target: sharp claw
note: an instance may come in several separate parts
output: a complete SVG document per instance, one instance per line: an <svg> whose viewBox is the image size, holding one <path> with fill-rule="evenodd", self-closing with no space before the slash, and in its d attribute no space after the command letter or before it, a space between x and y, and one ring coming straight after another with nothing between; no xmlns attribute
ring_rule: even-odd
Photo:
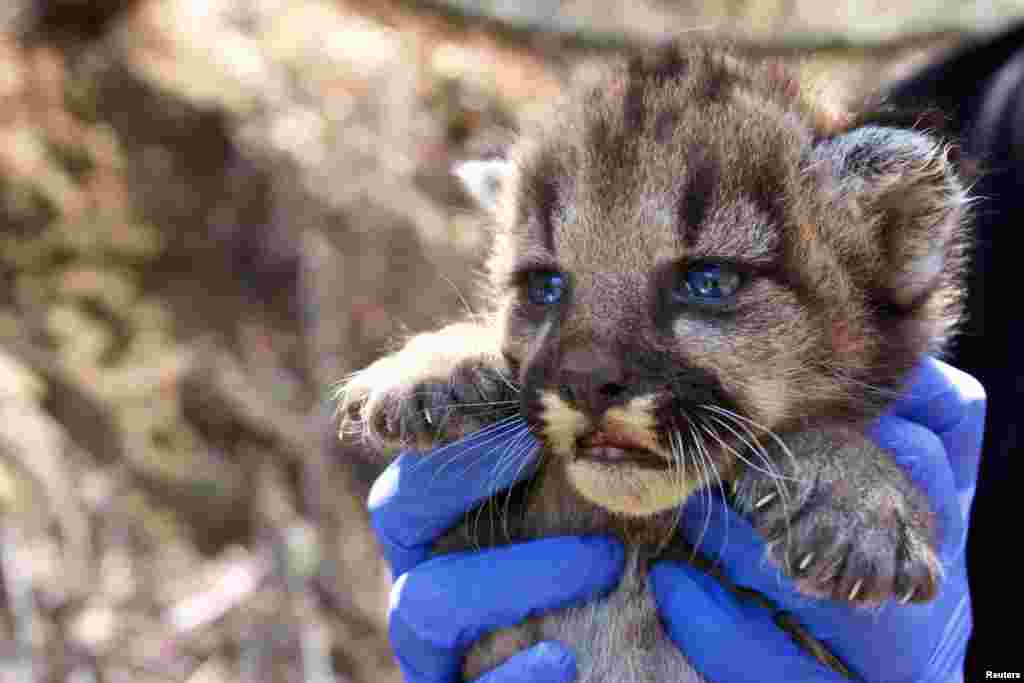
<svg viewBox="0 0 1024 683"><path fill-rule="evenodd" d="M433 426L433 421L431 417L428 409L423 409L423 413L425 421L426 421L427 425L432 426Z"/></svg>
<svg viewBox="0 0 1024 683"><path fill-rule="evenodd" d="M806 570L811 563L814 557L814 553L809 551L800 562L798 566L798 570L802 571Z"/></svg>
<svg viewBox="0 0 1024 683"><path fill-rule="evenodd" d="M900 604L908 604L913 598L916 592L915 588L911 587L904 595L900 600Z"/></svg>
<svg viewBox="0 0 1024 683"><path fill-rule="evenodd" d="M863 579L858 579L853 586L849 594L848 599L851 602L855 600L861 589L863 584Z"/></svg>
<svg viewBox="0 0 1024 683"><path fill-rule="evenodd" d="M777 493L773 492L765 496L761 499L755 503L755 509L759 509L763 507L771 502L777 497Z"/></svg>

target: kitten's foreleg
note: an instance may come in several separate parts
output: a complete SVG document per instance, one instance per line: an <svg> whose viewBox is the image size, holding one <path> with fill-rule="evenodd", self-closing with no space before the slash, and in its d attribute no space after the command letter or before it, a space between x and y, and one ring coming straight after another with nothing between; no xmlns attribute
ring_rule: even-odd
<svg viewBox="0 0 1024 683"><path fill-rule="evenodd" d="M380 359L348 380L341 389L341 429L344 434L357 434L379 449L415 448L423 451L456 440L500 419L515 415L519 408L517 387L501 353L498 330L485 324L465 322L450 325L436 332L420 334L412 338L398 351Z"/></svg>
<svg viewBox="0 0 1024 683"><path fill-rule="evenodd" d="M890 454L853 429L833 428L798 433L785 438L789 453L772 453L779 476L775 477L749 467L735 480L735 503L768 542L772 559L794 578L799 589L806 594L872 607L891 597L903 602L923 602L935 597L942 572L937 552L936 519L925 496L909 479Z"/></svg>

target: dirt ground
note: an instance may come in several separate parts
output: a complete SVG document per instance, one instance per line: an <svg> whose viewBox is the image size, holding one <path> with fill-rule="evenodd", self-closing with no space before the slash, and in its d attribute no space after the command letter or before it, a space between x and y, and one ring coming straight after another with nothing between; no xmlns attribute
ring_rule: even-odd
<svg viewBox="0 0 1024 683"><path fill-rule="evenodd" d="M335 437L331 392L341 378L372 360L406 332L430 328L474 305L473 281L486 253L487 235L449 171L452 163L497 149L511 137L517 113L559 93L567 63L594 47L388 0L105 0L100 2L21 0L0 11L0 683L29 682L399 681L385 636L389 577L367 528L363 500L381 464ZM828 52L800 62L806 73L829 73L844 97L896 76L956 38L870 52Z"/></svg>

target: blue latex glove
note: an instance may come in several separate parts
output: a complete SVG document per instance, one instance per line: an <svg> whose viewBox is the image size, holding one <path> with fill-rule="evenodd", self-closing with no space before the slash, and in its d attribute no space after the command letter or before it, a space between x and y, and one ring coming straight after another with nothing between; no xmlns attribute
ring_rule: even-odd
<svg viewBox="0 0 1024 683"><path fill-rule="evenodd" d="M501 426L485 435L477 435L427 456L402 455L375 484L370 499L371 520L396 578L390 613L390 638L407 683L459 682L462 652L482 634L494 628L517 623L530 614L592 598L612 589L622 570L622 549L614 539L547 539L499 549L427 559L431 541L457 522L472 505L514 482L530 469L516 466L532 446L521 429ZM938 362L928 361L919 371L909 395L874 429L877 441L892 450L932 498L946 532L941 550L948 571L938 600L927 605L889 608L874 613L855 612L844 606L810 601L792 592L790 582L762 561L765 546L747 524L720 504L712 507L712 522L703 540L704 551L724 546L723 565L735 582L762 590L784 608L797 613L811 631L868 681L951 680L940 673L958 669L971 626L963 557L963 538L976 475L984 410L983 392L974 380ZM716 681L840 680L797 649L766 612L742 604L705 575L688 566L660 563L652 571L652 583L668 631L700 670ZM557 682L574 680L574 654L559 643L541 643L513 658L481 679L480 683ZM685 510L694 529L704 528L704 509L696 499Z"/></svg>
<svg viewBox="0 0 1024 683"><path fill-rule="evenodd" d="M972 621L965 563L966 529L975 488L983 430L985 399L983 390L974 378L937 361L929 360L918 369L906 397L874 426L871 436L890 451L931 500L941 529L940 554L946 572L937 598L930 603L902 605L889 601L876 611L855 610L843 604L808 599L796 593L790 580L766 562L765 544L747 522L718 500L712 500L710 525L702 540L702 551L713 556L718 549L725 573L737 584L756 589L775 601L779 608L790 612L863 680L912 683L960 681ZM815 663L774 625L771 614L756 606L743 604L708 576L691 567L665 561L652 567L651 584L668 632L699 671L712 680L734 683L773 681L840 681L845 679ZM684 527L692 542L697 540L708 512L707 497L696 496L684 509Z"/></svg>
<svg viewBox="0 0 1024 683"><path fill-rule="evenodd" d="M369 497L370 518L395 578L389 613L389 638L407 683L461 683L462 655L469 646L488 630L517 624L533 613L584 602L613 589L621 575L624 555L622 546L615 540L601 536L552 538L478 552L457 553L429 559L430 543L458 521L474 504L509 486L529 471L537 447L522 421L487 430L427 455L407 454L400 456L376 481ZM518 654L480 679L480 683L567 683L575 679L575 655L558 642L544 642Z"/></svg>

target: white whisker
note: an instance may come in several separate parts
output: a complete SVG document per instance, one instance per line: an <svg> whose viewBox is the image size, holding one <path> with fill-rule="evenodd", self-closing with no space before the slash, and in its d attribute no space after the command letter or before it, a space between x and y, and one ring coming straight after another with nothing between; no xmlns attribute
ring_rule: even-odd
<svg viewBox="0 0 1024 683"><path fill-rule="evenodd" d="M695 560L696 553L702 544L705 536L710 526L711 509L712 499L711 493L706 484L710 478L705 466L706 451L703 447L702 442L693 431L695 424L691 421L689 425L694 437L695 451L696 458L695 465L700 471L701 486L699 490L702 495L706 496L706 504L705 517L702 529L693 548L693 555L690 560Z"/></svg>
<svg viewBox="0 0 1024 683"><path fill-rule="evenodd" d="M518 480L532 455L540 446L524 444L520 446L520 451L514 458L519 461L517 470L513 479ZM505 501L502 514L503 530L507 543L513 540L509 527L510 509L510 505L512 494L512 486L506 491Z"/></svg>
<svg viewBox="0 0 1024 683"><path fill-rule="evenodd" d="M790 500L788 491L781 481L784 477L776 472L770 471L766 473L774 485L783 506L783 518L785 523L786 548L791 547ZM740 456L737 450L725 442L717 432L710 430L711 436L717 440L722 447L728 450L745 462L750 462ZM765 496L756 501L752 501L755 509L759 509L770 503L772 498ZM768 467L772 467L770 461L762 454L754 453L763 459ZM788 563L788 552L785 556ZM754 468L758 471L763 471L758 468ZM791 570L787 566L787 571ZM795 479L787 478L796 481Z"/></svg>
<svg viewBox="0 0 1024 683"><path fill-rule="evenodd" d="M679 489L683 491L686 484L684 452L682 438L677 427L673 427L669 434L669 442L672 459L669 467L674 470L673 474ZM672 522L665 536L659 544L656 554L660 553L673 539L681 521L682 513L682 506L676 506Z"/></svg>
<svg viewBox="0 0 1024 683"><path fill-rule="evenodd" d="M717 470L711 457L705 446L704 451L717 480L718 487L721 495L721 504L725 504L726 496L722 480L720 475ZM713 436L721 442L721 440L715 432L696 417L694 420L698 427L710 432ZM724 552L728 542L728 535L729 527L726 525L718 556ZM710 520L710 508L715 502L713 496L709 495L709 506L707 516Z"/></svg>
<svg viewBox="0 0 1024 683"><path fill-rule="evenodd" d="M727 449L735 456L742 461L749 467L774 479L780 479L794 481L800 481L800 479L784 475L776 470L770 461L764 454L763 449L757 449L738 433L729 425L713 415L708 415L712 420L729 431L747 446L751 453L755 454L763 460L767 469L762 469L745 457L736 449L720 440L723 447Z"/></svg>
<svg viewBox="0 0 1024 683"><path fill-rule="evenodd" d="M494 423L461 440L450 443L424 454L423 461L434 460L443 456L456 446L463 450L455 449L455 453L439 467L438 473L453 463L477 453L479 449L518 431L523 428L524 424L516 424L522 420L517 416L510 416Z"/></svg>
<svg viewBox="0 0 1024 683"><path fill-rule="evenodd" d="M716 406L704 403L701 407L749 424L767 434L789 458L794 467L794 471L798 470L796 459L792 452L782 439L772 430L746 417L729 410Z"/></svg>

